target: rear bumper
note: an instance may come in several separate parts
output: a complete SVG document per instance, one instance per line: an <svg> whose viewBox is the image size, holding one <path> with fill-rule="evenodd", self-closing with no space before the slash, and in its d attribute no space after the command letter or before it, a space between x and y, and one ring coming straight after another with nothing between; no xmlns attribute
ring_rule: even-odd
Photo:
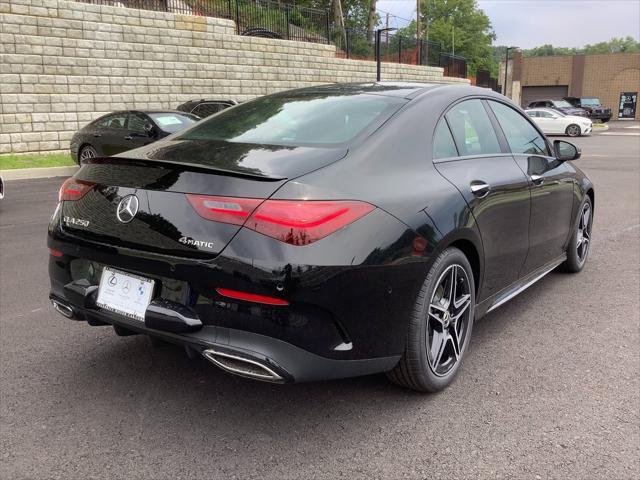
<svg viewBox="0 0 640 480"><path fill-rule="evenodd" d="M245 331L216 326L206 325L194 332L182 333L175 333L149 328L143 322L97 308L87 308L73 303L59 295L51 294L50 298L58 311L63 310L65 317L75 320L87 321L91 325L116 325L138 333L150 335L172 343L188 347L209 360L229 358L240 359L243 363L261 365L263 371L273 372L272 378L262 378L250 372L243 373L241 369L234 370L221 362L211 362L233 373L255 379L283 383L300 382L353 377L388 371L392 369L400 359L399 355L367 359L347 360L339 360L322 357L276 338Z"/></svg>
<svg viewBox="0 0 640 480"><path fill-rule="evenodd" d="M589 118L591 119L606 120L610 120L612 115L610 112L593 112L589 114Z"/></svg>

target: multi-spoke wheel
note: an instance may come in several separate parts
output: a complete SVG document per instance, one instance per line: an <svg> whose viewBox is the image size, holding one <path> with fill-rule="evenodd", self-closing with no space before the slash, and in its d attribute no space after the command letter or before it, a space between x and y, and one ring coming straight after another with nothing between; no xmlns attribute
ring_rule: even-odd
<svg viewBox="0 0 640 480"><path fill-rule="evenodd" d="M461 352L461 346L465 344L465 337L468 331L468 317L471 301L469 279L463 267L457 264L452 264L441 275L428 307L429 311L427 322L427 357L432 371L439 376L446 375L458 362Z"/></svg>
<svg viewBox="0 0 640 480"><path fill-rule="evenodd" d="M92 145L87 145L82 148L79 155L79 163L86 159L93 158L97 156L97 152L94 147L90 146Z"/></svg>
<svg viewBox="0 0 640 480"><path fill-rule="evenodd" d="M581 130L579 126L575 124L572 124L567 127L565 131L566 135L570 136L571 137L576 137L581 135Z"/></svg>
<svg viewBox="0 0 640 480"><path fill-rule="evenodd" d="M388 374L392 381L406 387L421 391L435 391L443 389L453 380L466 351L471 335L475 302L475 288L472 270L466 257L458 248L448 248L440 254L434 262L420 291L409 323L406 347L404 354L398 365Z"/></svg>
<svg viewBox="0 0 640 480"><path fill-rule="evenodd" d="M592 227L593 221L593 206L590 197L586 196L580 210L578 221L572 239L567 248L567 260L564 264L564 269L570 272L575 273L581 271L587 260L591 242Z"/></svg>

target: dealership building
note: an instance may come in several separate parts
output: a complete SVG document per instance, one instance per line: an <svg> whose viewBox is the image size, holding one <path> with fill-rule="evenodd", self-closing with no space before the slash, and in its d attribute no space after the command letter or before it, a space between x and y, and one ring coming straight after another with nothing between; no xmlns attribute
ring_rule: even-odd
<svg viewBox="0 0 640 480"><path fill-rule="evenodd" d="M517 51L511 55L508 63L506 95L524 107L531 101L539 99L560 99L564 97L598 97L604 105L611 108L613 119L628 117L640 119L640 106L636 105L640 88L640 53L621 53L581 55L525 57ZM499 84L504 82L504 60L500 65Z"/></svg>

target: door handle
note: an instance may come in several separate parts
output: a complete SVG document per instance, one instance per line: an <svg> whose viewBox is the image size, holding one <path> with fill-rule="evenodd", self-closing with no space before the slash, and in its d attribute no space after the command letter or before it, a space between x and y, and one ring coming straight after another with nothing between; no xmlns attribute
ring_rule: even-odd
<svg viewBox="0 0 640 480"><path fill-rule="evenodd" d="M132 140L133 138L133 136L132 135L128 135L123 138L126 140Z"/></svg>
<svg viewBox="0 0 640 480"><path fill-rule="evenodd" d="M544 176L533 174L535 175L531 175L530 178L533 184L536 185L540 185L544 183Z"/></svg>
<svg viewBox="0 0 640 480"><path fill-rule="evenodd" d="M490 185L484 182L479 181L471 182L470 189L471 191L476 197L481 198L485 197L490 191Z"/></svg>
<svg viewBox="0 0 640 480"><path fill-rule="evenodd" d="M93 133L93 137L101 137L102 135L103 134L97 133Z"/></svg>

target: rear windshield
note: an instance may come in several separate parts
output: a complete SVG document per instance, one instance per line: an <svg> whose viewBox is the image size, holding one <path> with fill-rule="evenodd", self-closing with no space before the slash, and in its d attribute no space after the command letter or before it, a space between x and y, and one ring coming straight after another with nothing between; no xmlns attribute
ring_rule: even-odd
<svg viewBox="0 0 640 480"><path fill-rule="evenodd" d="M199 119L191 114L183 114L171 112L165 113L148 113L149 117L163 130L170 133L176 133L192 125Z"/></svg>
<svg viewBox="0 0 640 480"><path fill-rule="evenodd" d="M553 103L553 105L557 107L563 107L563 108L567 107L571 107L573 106L566 101L564 100L555 100L551 102Z"/></svg>
<svg viewBox="0 0 640 480"><path fill-rule="evenodd" d="M396 97L367 94L356 94L342 95L332 92L306 93L278 94L264 97L236 106L202 122L180 135L178 139L191 140L207 140L266 145L293 146L338 146L346 143L363 133L380 125L404 104L406 100Z"/></svg>

